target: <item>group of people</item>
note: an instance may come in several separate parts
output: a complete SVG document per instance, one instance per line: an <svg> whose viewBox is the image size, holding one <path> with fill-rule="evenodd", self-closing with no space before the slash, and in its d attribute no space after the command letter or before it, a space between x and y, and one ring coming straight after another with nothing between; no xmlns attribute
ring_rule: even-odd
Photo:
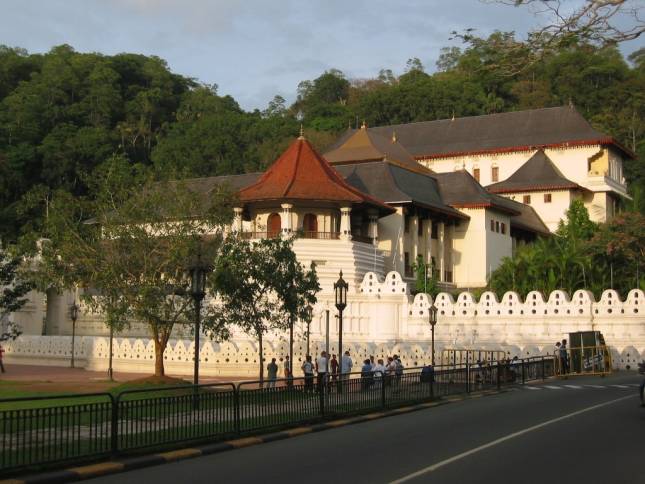
<svg viewBox="0 0 645 484"><path fill-rule="evenodd" d="M569 373L569 356L567 346L567 341L568 340L564 339L560 342L556 342L555 347L554 353L559 375L560 374L565 374Z"/></svg>
<svg viewBox="0 0 645 484"><path fill-rule="evenodd" d="M301 366L304 378L304 390L312 392L314 389L314 381L316 381L317 391L321 392L331 382L330 389L347 380L354 367L354 363L348 349L342 356L339 361L336 354L329 355L325 350L314 361L311 355L307 355ZM398 355L394 355L387 358L387 363L382 359L377 360L372 356L364 360L361 369L362 388L368 388L374 382L390 376L400 377L403 373L404 367ZM275 357L267 366L269 388L275 387L279 370ZM292 386L293 378L292 367L289 356L285 356L283 367L284 376L288 386Z"/></svg>

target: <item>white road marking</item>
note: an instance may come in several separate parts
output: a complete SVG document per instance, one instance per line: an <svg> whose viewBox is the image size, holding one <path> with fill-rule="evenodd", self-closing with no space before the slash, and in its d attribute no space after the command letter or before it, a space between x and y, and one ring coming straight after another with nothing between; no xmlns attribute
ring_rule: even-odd
<svg viewBox="0 0 645 484"><path fill-rule="evenodd" d="M544 386L545 388L558 390L563 388L561 386L545 385Z"/></svg>
<svg viewBox="0 0 645 484"><path fill-rule="evenodd" d="M606 389L607 387L603 385L586 385L584 386L594 388L601 389Z"/></svg>
<svg viewBox="0 0 645 484"><path fill-rule="evenodd" d="M624 388L631 388L627 385L621 385L615 384L610 386L612 386L613 387L626 389Z"/></svg>
<svg viewBox="0 0 645 484"><path fill-rule="evenodd" d="M531 386L528 386L524 388L527 388L525 389L532 390L540 390L543 388Z"/></svg>
<svg viewBox="0 0 645 484"><path fill-rule="evenodd" d="M415 472L390 482L390 484L400 484L432 472L440 468L491 447L558 422L600 408L610 405L629 398L632 398L636 395L629 395L592 406L552 419L513 433L507 435L477 447L461 453Z"/></svg>
<svg viewBox="0 0 645 484"><path fill-rule="evenodd" d="M582 386L574 385L562 385L565 387L573 389L580 389L584 388Z"/></svg>

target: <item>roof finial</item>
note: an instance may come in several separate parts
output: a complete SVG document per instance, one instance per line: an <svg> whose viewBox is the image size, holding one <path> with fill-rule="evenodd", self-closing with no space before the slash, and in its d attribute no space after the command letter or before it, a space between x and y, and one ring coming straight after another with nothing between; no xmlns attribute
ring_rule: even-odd
<svg viewBox="0 0 645 484"><path fill-rule="evenodd" d="M397 142L397 138L396 131L393 131L392 134L392 143L396 143Z"/></svg>
<svg viewBox="0 0 645 484"><path fill-rule="evenodd" d="M366 129L367 127L366 121L364 119L361 126L361 129Z"/></svg>
<svg viewBox="0 0 645 484"><path fill-rule="evenodd" d="M304 134L304 130L302 122L300 125L300 134L298 138L299 140L303 140L305 139Z"/></svg>

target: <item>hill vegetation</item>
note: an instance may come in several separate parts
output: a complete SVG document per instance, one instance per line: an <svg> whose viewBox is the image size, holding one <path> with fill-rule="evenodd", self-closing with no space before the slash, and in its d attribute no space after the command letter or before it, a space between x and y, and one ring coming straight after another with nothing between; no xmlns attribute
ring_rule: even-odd
<svg viewBox="0 0 645 484"><path fill-rule="evenodd" d="M277 95L264 110L244 111L232 97L219 95L216 88L172 72L161 58L125 53L112 56L77 52L67 44L55 47L45 54L31 54L22 49L0 46L0 239L6 242L16 241L22 232L38 229L47 214L52 191L62 188L76 196L92 195L89 190L94 172L116 157L154 171L158 178L210 176L258 171L274 160L298 131L301 120L308 137L320 149L330 144L345 128L359 125L364 119L370 126L547 107L573 103L596 128L614 137L642 158L645 154L645 48L633 53L626 61L616 47L574 43L549 53L538 62L530 62L530 48L515 40L511 33L498 32L485 39L470 38L463 48L444 48L432 74L416 59L409 59L405 73L398 75L385 68L371 79L348 79L341 71L329 70L315 79L301 82L293 105ZM644 163L632 160L625 165L625 174L638 209L643 210L642 190L645 183Z"/></svg>

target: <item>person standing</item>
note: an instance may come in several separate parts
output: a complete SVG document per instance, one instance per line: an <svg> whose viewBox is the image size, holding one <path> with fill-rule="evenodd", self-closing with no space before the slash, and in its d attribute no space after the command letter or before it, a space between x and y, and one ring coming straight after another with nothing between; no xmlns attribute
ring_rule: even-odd
<svg viewBox="0 0 645 484"><path fill-rule="evenodd" d="M339 364L337 358L335 354L333 354L331 359L330 362L331 380L333 384L336 384L338 373L339 368Z"/></svg>
<svg viewBox="0 0 645 484"><path fill-rule="evenodd" d="M372 386L373 380L372 364L369 359L365 359L362 366L361 371L361 389L364 391L368 390Z"/></svg>
<svg viewBox="0 0 645 484"><path fill-rule="evenodd" d="M316 363L316 368L318 376L317 387L318 385L318 392L321 393L323 392L328 370L328 366L327 353L324 351L322 351L320 357L317 358Z"/></svg>
<svg viewBox="0 0 645 484"><path fill-rule="evenodd" d="M568 374L569 372L569 357L567 349L567 340L563 338L560 348L560 356L563 374Z"/></svg>
<svg viewBox="0 0 645 484"><path fill-rule="evenodd" d="M558 374L562 373L562 366L560 348L561 350L561 344L558 340L558 342L556 342L554 351L556 370L555 368L555 373Z"/></svg>
<svg viewBox="0 0 645 484"><path fill-rule="evenodd" d="M4 349L1 344L0 347L0 369L2 373L5 373L5 368L3 362Z"/></svg>
<svg viewBox="0 0 645 484"><path fill-rule="evenodd" d="M379 359L373 369L374 380L379 388L382 383L386 372L386 368L385 368L383 359Z"/></svg>
<svg viewBox="0 0 645 484"><path fill-rule="evenodd" d="M312 359L311 355L307 355L305 360L303 363L301 368L303 372L304 376L304 386L305 392L309 392L313 391L313 382L314 376Z"/></svg>
<svg viewBox="0 0 645 484"><path fill-rule="evenodd" d="M293 376L291 368L291 363L290 358L288 355L285 357L284 366L284 377L287 381L287 385L290 389L293 385Z"/></svg>
<svg viewBox="0 0 645 484"><path fill-rule="evenodd" d="M272 359L267 368L269 384L268 383L269 388L275 388L278 370L278 366L276 363L276 358L272 358Z"/></svg>
<svg viewBox="0 0 645 484"><path fill-rule="evenodd" d="M344 381L348 379L353 367L353 362L348 349L341 357L341 364L340 385L345 385Z"/></svg>

